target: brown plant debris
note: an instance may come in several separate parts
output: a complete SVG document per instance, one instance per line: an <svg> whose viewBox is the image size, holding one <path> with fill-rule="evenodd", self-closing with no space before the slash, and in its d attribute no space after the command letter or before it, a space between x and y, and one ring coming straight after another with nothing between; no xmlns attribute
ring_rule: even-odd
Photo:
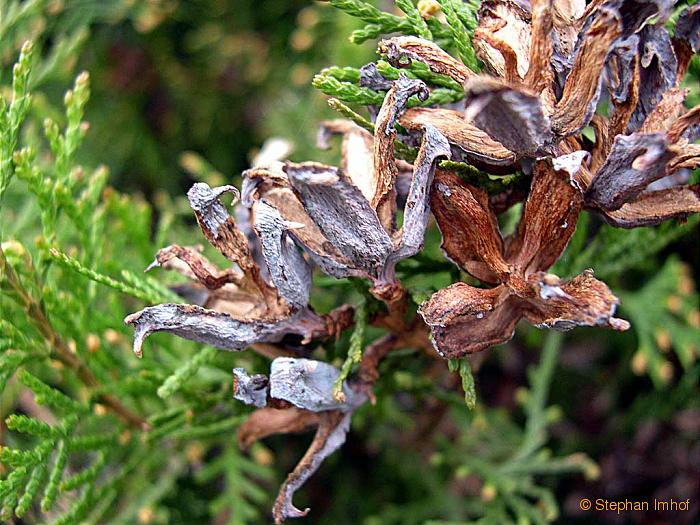
<svg viewBox="0 0 700 525"><path fill-rule="evenodd" d="M289 162L263 154L243 176L241 203L233 218L220 199L228 193L239 199L235 187L194 184L187 196L204 236L229 262L222 270L203 256L201 247L171 245L159 251L152 265L179 272L188 282L172 288L192 304L153 305L125 318L135 329L134 350L139 356L145 337L159 330L228 350L251 348L272 359L269 376L234 369L234 398L257 408L237 432L242 449L274 433L295 433L317 428L311 446L283 484L273 508L275 523L308 514L293 505L293 496L329 455L344 444L354 410L375 397L371 389L380 376L380 363L393 349L420 348L434 356L431 346L444 358L458 358L509 341L522 318L536 327L559 330L588 326L627 330L629 322L614 317L619 298L589 270L565 280L548 272L565 250L583 210L597 213L612 225L628 228L646 226L700 211L700 185L688 185L689 171L700 165L700 108L685 107L688 90L679 86L700 44L700 9L697 4L680 11L673 37L664 26L674 4L667 0L624 1L620 0L483 0L472 42L484 69L476 73L434 43L411 35L382 39L377 50L392 66L405 69L417 61L425 65L411 70L417 76L445 75L441 85L462 86L464 100L441 107L409 107L409 101L433 100L427 83L401 74L395 81L383 77L375 63L361 68L359 85L384 94L383 104L368 108L372 123L345 107L344 113L363 125L342 119L323 122L318 144L327 149L332 135L342 136L340 167L312 162ZM348 304L322 315L309 306L314 267L331 277L365 279L373 296L385 305L369 315L369 323L387 333L363 345L355 376L318 360L296 358L299 350L310 356L318 339L338 338L353 322L353 310ZM397 275L396 264L421 252L431 211L438 225L446 257L474 279L437 290L409 319L409 295ZM522 214L515 233L503 238L496 213L524 199ZM502 174L530 184L512 185ZM604 100L607 114L595 113ZM335 384L342 386L342 395L333 395ZM589 125L595 136L582 133Z"/></svg>

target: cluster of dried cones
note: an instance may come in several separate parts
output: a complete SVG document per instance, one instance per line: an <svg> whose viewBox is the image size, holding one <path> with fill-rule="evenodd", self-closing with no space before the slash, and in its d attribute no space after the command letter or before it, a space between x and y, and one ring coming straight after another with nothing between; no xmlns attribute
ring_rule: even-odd
<svg viewBox="0 0 700 525"><path fill-rule="evenodd" d="M341 396L332 396L332 386L340 372L326 363L293 357L276 357L268 377L235 370L235 398L258 407L238 435L243 446L271 433L299 431L315 425L319 428L308 452L283 485L274 508L275 521L306 515L291 504L294 492L345 439L351 413L369 398L379 359L393 347L427 340L427 324L439 355L455 359L509 340L521 317L538 327L565 330L582 325L627 330L629 323L613 317L618 300L590 270L567 281L546 272L563 253L583 208L599 213L609 223L623 228L650 225L700 211L699 186L682 185L688 170L700 165L700 106L686 111L680 82L700 44L700 6L687 7L679 16L673 38L663 26L674 4L668 1L572 0L486 0L482 5L473 42L489 76L471 71L432 42L413 37L396 37L380 42L378 51L396 68L418 61L464 85L465 97L459 107L406 109L410 96L425 99L429 90L423 82L402 77L389 83L369 64L361 81L366 87L387 91L382 108L370 108L374 117L374 135L349 121L327 122L323 132L343 135L343 160L340 168L314 163L273 162L245 171L238 227L218 198L225 192L239 194L232 186L213 188L196 183L187 195L204 235L233 265L220 271L197 250L173 245L158 252L155 264L181 272L193 282L181 291L197 305L169 304L148 307L126 319L136 329L135 350L138 355L145 336L160 330L232 351L266 343L285 356L285 342L305 343L336 336L353 322L349 306L319 316L308 304L314 266L332 277L361 277L371 281L371 291L387 308L372 321L391 332L365 351L359 376L346 382ZM435 293L418 311L422 319L406 320L407 295L395 272L396 263L420 251L431 211L441 232L446 256L487 288L459 282ZM494 210L512 204L513 196L490 195L438 165L445 159L468 163L492 174L524 173L532 178L517 232L503 239ZM412 165L394 158L398 122L403 143L421 145ZM602 101L607 101L608 117L595 113ZM595 131L595 141L581 133L587 125ZM401 227L396 219L399 202L404 202Z"/></svg>

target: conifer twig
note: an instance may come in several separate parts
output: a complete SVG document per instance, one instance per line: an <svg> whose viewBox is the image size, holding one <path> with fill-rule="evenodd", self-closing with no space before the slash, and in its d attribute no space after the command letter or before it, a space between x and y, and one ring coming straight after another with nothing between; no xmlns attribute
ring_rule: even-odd
<svg viewBox="0 0 700 525"><path fill-rule="evenodd" d="M47 343L54 351L54 357L60 362L72 370L80 381L87 387L99 387L99 382L88 366L80 360L78 356L72 352L55 330L46 315L44 309L27 291L5 257L4 251L0 247L0 268L1 272L27 312L27 317L42 335ZM128 425L143 430L147 430L149 426L145 420L126 407L112 395L103 394L98 397L99 401L103 404Z"/></svg>

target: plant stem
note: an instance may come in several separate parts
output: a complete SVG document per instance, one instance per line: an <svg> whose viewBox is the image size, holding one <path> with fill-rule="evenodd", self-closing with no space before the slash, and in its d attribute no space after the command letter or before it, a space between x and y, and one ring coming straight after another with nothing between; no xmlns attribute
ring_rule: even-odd
<svg viewBox="0 0 700 525"><path fill-rule="evenodd" d="M524 460L541 446L546 441L546 415L545 415L547 399L563 336L561 332L551 331L546 335L539 365L530 373L531 388L525 410L527 418L523 442L513 458L512 462L518 462Z"/></svg>

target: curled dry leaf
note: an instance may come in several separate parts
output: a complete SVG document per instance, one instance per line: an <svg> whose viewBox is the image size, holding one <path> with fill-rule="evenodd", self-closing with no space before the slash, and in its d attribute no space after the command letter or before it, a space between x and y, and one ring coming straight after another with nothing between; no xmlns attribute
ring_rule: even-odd
<svg viewBox="0 0 700 525"><path fill-rule="evenodd" d="M454 58L432 42L417 37L407 36L401 36L380 41L377 52L386 59L392 66L400 68L409 66L413 60L427 64L432 72L448 76L460 84L462 84L475 74L460 61Z"/></svg>
<svg viewBox="0 0 700 525"><path fill-rule="evenodd" d="M243 369L234 369L234 397L247 404L252 404L258 408L243 425L239 431L238 437L241 444L248 446L258 439L274 433L303 431L310 426L317 425L316 434L306 453L281 487L273 508L275 523L282 523L286 518L306 516L310 509L302 511L293 505L293 495L320 466L324 460L344 443L349 427L352 412L367 401L367 396L362 390L346 383L343 384L344 401L339 401L332 394L334 384L341 372L334 367L321 361L280 357L272 361L269 379L262 375L249 376ZM274 408L281 402L289 403L286 409Z"/></svg>
<svg viewBox="0 0 700 525"><path fill-rule="evenodd" d="M164 304L148 307L126 318L125 322L135 326L134 351L140 357L144 339L153 332L166 331L187 339L212 345L225 350L239 350L258 342L278 342L287 335L295 335L306 341L336 334L332 316L318 316L307 306L309 289L311 285L310 268L289 237L288 231L296 225L284 221L273 208L260 202L253 214L262 254L270 281L265 280L259 266L254 260L246 237L238 228L219 199L225 193L238 194L234 187L228 186L213 189L202 183L196 183L187 195L204 235L235 267L221 271L195 250L171 246L160 251L150 268L163 264L177 269L207 289L202 295L205 307L189 304Z"/></svg>
<svg viewBox="0 0 700 525"><path fill-rule="evenodd" d="M405 112L399 123L409 131L420 131L428 125L433 126L446 138L450 145L453 160L460 160L486 167L491 171L496 170L514 170L516 155L500 143L491 138L487 133L472 123L466 120L463 113L451 109L431 108L412 108Z"/></svg>
<svg viewBox="0 0 700 525"><path fill-rule="evenodd" d="M648 182L668 176L682 168L697 165L696 149L668 136L668 147L658 152L661 165L645 170L623 166L622 158L638 159L633 149L654 140L650 137L626 138L623 133L670 132L670 126L680 114L686 92L676 87L686 70L690 55L698 49L698 6L689 6L680 13L673 40L663 25L674 2L658 0L635 3L613 0L593 2L540 0L536 2L496 1L482 2L474 42L477 53L493 77L479 76L453 63L453 59L433 43L414 37L391 38L380 42L379 51L398 68L418 59L433 70L463 83L465 90L465 113L443 108L415 108L405 113L400 123L411 132L428 124L435 126L450 144L454 158L471 162L496 174L522 168L529 171L530 157L563 155L584 148L585 142L579 134L590 123L597 133L591 163L577 177L584 190L600 174L592 189L586 193L586 207L600 211L609 222L627 227L654 223L695 212L694 188L678 187L679 204L674 210L665 194L653 198L645 194ZM603 86L610 92L611 118L594 115ZM688 129L684 138L690 142L700 133L697 123ZM620 193L605 182L613 179L625 189ZM615 201L597 199L604 193L616 193ZM643 205L634 205L634 199L643 197ZM622 220L623 207L632 214ZM626 172L619 176L616 166ZM638 164L645 165L644 158L639 158ZM656 203L664 208L653 210ZM629 180L634 171L634 184Z"/></svg>
<svg viewBox="0 0 700 525"><path fill-rule="evenodd" d="M678 62L678 67L676 83L680 83L687 72L693 54L700 52L700 4L696 4L686 7L681 13L677 20L673 42L674 49Z"/></svg>
<svg viewBox="0 0 700 525"><path fill-rule="evenodd" d="M422 126L421 143L407 195L402 228L397 230L396 225L399 169L394 155L395 125L412 95L428 96L424 83L401 76L392 84L378 113L374 137L354 124L346 121L334 121L323 124L320 143L325 144L329 134L341 134L343 138L341 168L310 162L255 168L244 173L243 202L249 207L263 202L276 209L284 222L296 224L288 233L324 272L335 277L360 276L371 280L375 293L382 296L391 295L397 284L394 268L397 261L415 254L421 248L429 213L427 197L438 158L451 156L449 143L436 128L430 125Z"/></svg>
<svg viewBox="0 0 700 525"><path fill-rule="evenodd" d="M618 135L605 161L592 176L585 194L585 205L601 212L609 223L625 228L653 225L672 218L682 218L692 213L700 212L699 185L677 185L671 180L675 173L684 168L692 169L700 165L700 146L688 143L687 135L692 139L700 120L700 108L695 108L674 119L681 109L686 90L674 89L668 91L642 124L641 131L630 135ZM662 189L650 189L652 183L669 179L669 186Z"/></svg>
<svg viewBox="0 0 700 525"><path fill-rule="evenodd" d="M475 77L464 85L466 104L465 117L467 121L472 121L492 138L519 156L535 156L546 153L547 147L553 140L549 118L545 114L539 96L522 89L513 88L489 77Z"/></svg>
<svg viewBox="0 0 700 525"><path fill-rule="evenodd" d="M474 35L474 44L477 55L484 63L489 73L501 78L506 78L507 60L514 60L510 67L519 78L524 78L528 72L531 43L531 17L529 6L524 3L512 0L506 1L496 1L488 0L481 3L479 14L479 26Z"/></svg>
<svg viewBox="0 0 700 525"><path fill-rule="evenodd" d="M257 441L271 435L282 433L286 434L303 432L318 425L320 418L318 413L292 407L284 409L265 407L253 412L239 428L237 432L237 440L241 449L246 450Z"/></svg>

